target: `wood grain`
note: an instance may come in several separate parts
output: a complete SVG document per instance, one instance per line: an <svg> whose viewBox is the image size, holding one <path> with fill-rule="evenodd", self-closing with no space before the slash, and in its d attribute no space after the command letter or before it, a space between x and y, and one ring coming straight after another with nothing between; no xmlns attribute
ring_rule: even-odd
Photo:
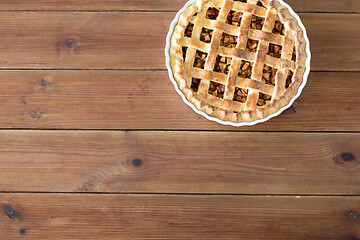
<svg viewBox="0 0 360 240"><path fill-rule="evenodd" d="M360 134L275 133L236 133L214 132L129 132L75 131L0 131L0 173L0 191L63 192L179 193L263 194L350 195L360 194Z"/></svg>
<svg viewBox="0 0 360 240"><path fill-rule="evenodd" d="M315 72L311 73L308 83L301 96L295 103L292 108L268 122L251 127L239 128L225 126L212 122L197 114L185 104L176 92L165 71L0 71L0 128L83 129L140 129L206 130L263 131L360 131L359 85L360 73L331 73Z"/></svg>
<svg viewBox="0 0 360 240"><path fill-rule="evenodd" d="M320 239L333 240L355 239L360 237L360 225L358 219L352 219L348 217L350 211L360 211L360 197L273 197L229 196L185 196L163 195L100 195L34 194L0 194L0 204L8 210L14 210L9 218L2 210L0 214L0 237L7 240L20 239L136 239L207 239L231 239L304 240L316 240Z"/></svg>
<svg viewBox="0 0 360 240"><path fill-rule="evenodd" d="M291 108L275 119L251 128L232 128L213 123L194 113L176 93L165 70L164 57L165 36L176 11L183 6L184 0L0 0L0 7L0 144L0 240L25 239L171 239L228 240L232 239L301 240L360 240L360 111L359 104L360 53L357 49L360 36L360 0L286 0L300 15L307 28L311 43L312 59L312 72L308 84L299 100Z"/></svg>
<svg viewBox="0 0 360 240"><path fill-rule="evenodd" d="M1 53L0 64L1 68L14 68L37 69L41 68L60 69L165 69L165 59L164 54L165 38L170 24L176 13L156 13L86 12L3 12L0 16L0 49ZM360 51L355 51L353 46L357 46L360 35L360 28L356 25L360 20L360 14L301 14L310 36L312 53L313 53L312 70L321 71L360 71Z"/></svg>
<svg viewBox="0 0 360 240"><path fill-rule="evenodd" d="M72 10L93 11L103 11L101 10L109 11L126 10L130 11L134 10L159 11L177 11L184 6L186 0L159 0L155 1L151 0L68 0L66 1L60 0L3 0L0 3L0 9L5 10L64 10L68 11ZM338 1L340 0L328 0L325 2L322 0L288 0L286 1L295 11L302 12L360 12L360 2L356 0Z"/></svg>

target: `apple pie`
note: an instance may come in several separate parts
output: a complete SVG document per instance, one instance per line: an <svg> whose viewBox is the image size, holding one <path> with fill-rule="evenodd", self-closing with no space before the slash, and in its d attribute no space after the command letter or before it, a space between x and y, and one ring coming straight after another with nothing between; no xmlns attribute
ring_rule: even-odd
<svg viewBox="0 0 360 240"><path fill-rule="evenodd" d="M264 118L277 112L285 106L295 97L302 82L306 67L306 43L303 31L298 22L290 13L287 7L275 0L198 0L193 4L186 8L185 12L181 14L172 34L170 44L170 63L174 78L179 88L189 102L201 111L212 117L236 123L250 122Z"/></svg>

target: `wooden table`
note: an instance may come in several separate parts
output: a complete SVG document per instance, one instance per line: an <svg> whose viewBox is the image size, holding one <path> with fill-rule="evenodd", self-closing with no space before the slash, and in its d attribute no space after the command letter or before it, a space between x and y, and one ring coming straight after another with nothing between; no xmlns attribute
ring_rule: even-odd
<svg viewBox="0 0 360 240"><path fill-rule="evenodd" d="M234 128L211 122L196 114L182 102L168 78L164 63L165 38L169 25L175 14L184 4L186 0L0 0L0 192L0 239L191 239L222 240L226 239L357 240L360 236L360 0L287 0L301 17L308 30L313 58L309 83L292 108L269 122L252 127Z"/></svg>

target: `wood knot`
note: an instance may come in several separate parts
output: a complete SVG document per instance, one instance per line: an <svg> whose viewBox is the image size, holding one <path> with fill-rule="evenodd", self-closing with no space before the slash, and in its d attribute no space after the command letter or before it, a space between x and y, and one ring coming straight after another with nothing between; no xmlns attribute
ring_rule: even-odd
<svg viewBox="0 0 360 240"><path fill-rule="evenodd" d="M342 160L346 162L352 161L356 159L355 158L353 154L351 153L345 152L347 153L343 153L340 155Z"/></svg>
<svg viewBox="0 0 360 240"><path fill-rule="evenodd" d="M71 39L66 41L66 46L69 48L73 48L77 47L78 44L77 41L73 40L75 39Z"/></svg>
<svg viewBox="0 0 360 240"><path fill-rule="evenodd" d="M348 152L344 152L339 154L333 158L333 161L337 164L344 167L351 168L356 166L360 163L359 162L356 157L352 153Z"/></svg>
<svg viewBox="0 0 360 240"><path fill-rule="evenodd" d="M3 208L4 213L11 219L13 219L18 215L15 209L8 205L4 205Z"/></svg>
<svg viewBox="0 0 360 240"><path fill-rule="evenodd" d="M41 86L43 86L43 87L47 85L47 83L48 83L45 79L41 81Z"/></svg>
<svg viewBox="0 0 360 240"><path fill-rule="evenodd" d="M359 214L355 211L349 211L348 214L349 219L353 220L357 220L359 218Z"/></svg>
<svg viewBox="0 0 360 240"><path fill-rule="evenodd" d="M139 167L143 164L143 160L138 158L136 158L131 161L131 165L134 167Z"/></svg>
<svg viewBox="0 0 360 240"><path fill-rule="evenodd" d="M19 231L21 235L25 235L26 231L26 229L20 229L20 231Z"/></svg>
<svg viewBox="0 0 360 240"><path fill-rule="evenodd" d="M56 51L58 56L63 56L65 53L65 55L70 54L74 54L77 49L81 46L81 43L80 43L74 39L70 38L71 39L60 39L56 44Z"/></svg>
<svg viewBox="0 0 360 240"><path fill-rule="evenodd" d="M37 120L41 118L41 115L37 114L39 113L32 112L34 113L30 113L30 116L33 120Z"/></svg>

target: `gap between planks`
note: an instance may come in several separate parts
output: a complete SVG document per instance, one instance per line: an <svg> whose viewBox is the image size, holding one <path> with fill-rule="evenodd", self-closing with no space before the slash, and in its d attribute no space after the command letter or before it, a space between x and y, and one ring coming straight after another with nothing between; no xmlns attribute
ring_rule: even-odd
<svg viewBox="0 0 360 240"><path fill-rule="evenodd" d="M145 193L139 192L65 192L57 191L53 192L45 191L44 192L40 191L0 191L0 195L3 194L42 194L65 195L132 195L155 196L225 196L232 197L230 196L237 197L267 197L272 198L278 197L301 198L305 198L320 197L324 198L339 197L353 197L357 198L360 197L360 194L356 195L357 194L330 194L332 195L326 194L247 194L225 193L184 193L178 192L180 193L153 192L155 193L147 192L143 192Z"/></svg>
<svg viewBox="0 0 360 240"><path fill-rule="evenodd" d="M86 11L90 12L107 11L111 12L118 11L133 11L142 12L157 11L155 12L167 11L174 12L183 7L187 0L159 0L155 1L133 0L132 1L126 0L69 0L65 1L55 0L32 0L20 1L2 0L0 3L0 9L12 11ZM341 1L337 0L327 0L325 5L323 4L323 0L304 0L300 1L296 0L285 0L296 12L303 12L340 13L338 12L347 13L356 13L360 12L360 3L356 0L346 0Z"/></svg>
<svg viewBox="0 0 360 240"><path fill-rule="evenodd" d="M165 72L169 71L165 68L159 69L145 69L147 68L141 69L134 69L128 68L124 69L118 68L1 68L0 66L0 72L3 71L55 71L109 71L130 72L128 71L137 72ZM343 70L311 70L311 73L360 73L360 70L345 71Z"/></svg>
<svg viewBox="0 0 360 240"><path fill-rule="evenodd" d="M293 130L295 131L287 130L280 130L276 131L272 130L220 130L212 129L214 130L189 129L84 129L80 128L76 129L76 128L72 129L56 128L0 128L0 132L5 131L29 131L27 132L34 131L47 131L68 132L75 131L79 132L83 131L84 132L192 132L207 133L211 132L216 133L295 133L304 134L308 133L339 134L360 134L360 131L323 131L319 130L319 131L315 130L311 131L303 131Z"/></svg>
<svg viewBox="0 0 360 240"><path fill-rule="evenodd" d="M175 10L28 10L24 9L22 10L0 10L0 12L45 12L64 13L176 13L181 9ZM309 13L312 14L360 14L360 12L352 11L354 12L332 12L322 11L324 12L319 11L313 12L315 11L296 11L297 14Z"/></svg>

